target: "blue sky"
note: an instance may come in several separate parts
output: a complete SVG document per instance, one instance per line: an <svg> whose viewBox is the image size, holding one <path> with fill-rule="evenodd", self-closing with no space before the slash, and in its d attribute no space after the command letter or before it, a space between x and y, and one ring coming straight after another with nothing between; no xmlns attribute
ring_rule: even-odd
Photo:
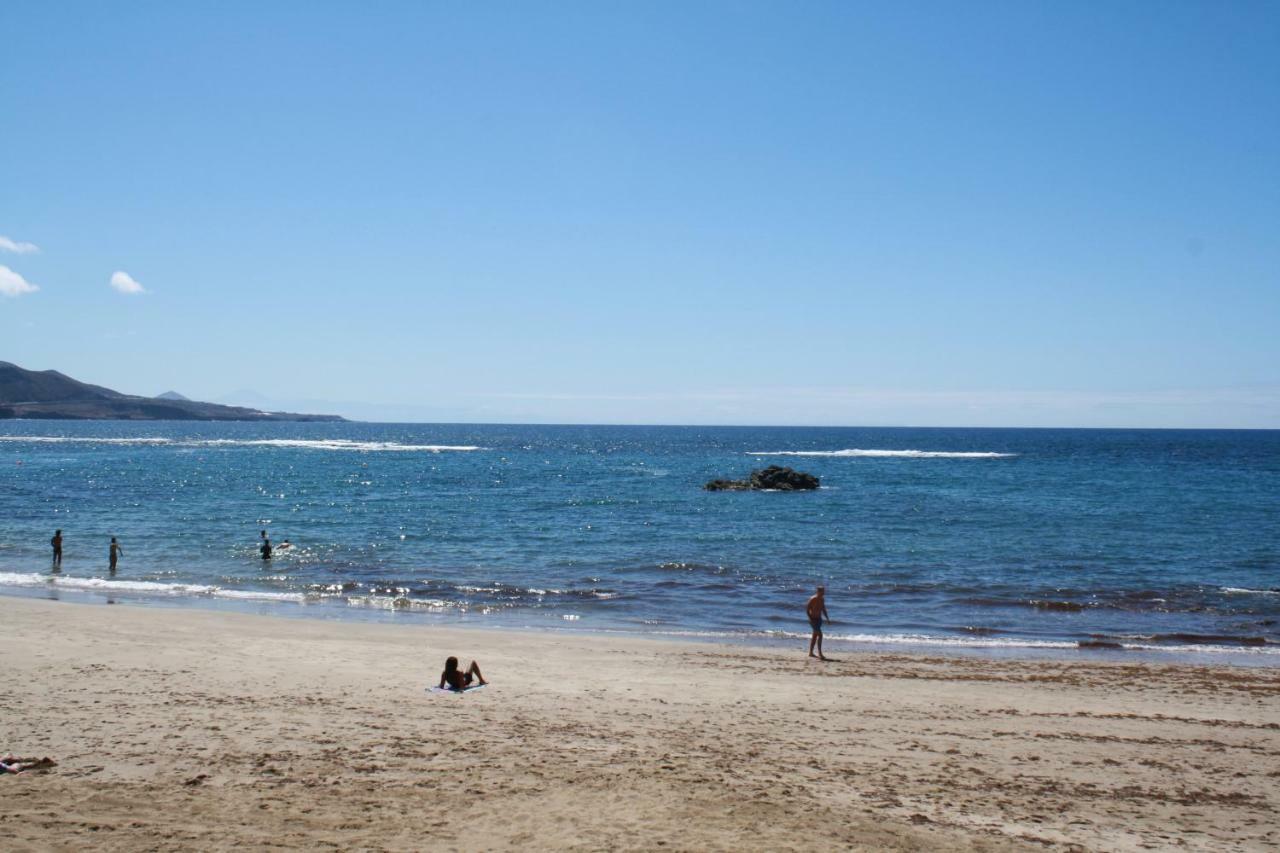
<svg viewBox="0 0 1280 853"><path fill-rule="evenodd" d="M317 406L374 419L566 422L1280 427L1280 5L1263 3L292 3L9 3L0 4L0 236L0 358L140 394L175 389L196 398Z"/></svg>

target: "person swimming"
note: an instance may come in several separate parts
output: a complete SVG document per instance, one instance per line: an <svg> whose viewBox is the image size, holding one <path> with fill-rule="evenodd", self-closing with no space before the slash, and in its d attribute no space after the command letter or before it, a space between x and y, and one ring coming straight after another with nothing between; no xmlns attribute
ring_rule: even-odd
<svg viewBox="0 0 1280 853"><path fill-rule="evenodd" d="M476 661L473 660L465 672L459 670L457 657L449 656L445 663L445 668L441 675L439 686L442 689L449 689L460 692L471 686L473 677L479 680L478 686L487 684Z"/></svg>

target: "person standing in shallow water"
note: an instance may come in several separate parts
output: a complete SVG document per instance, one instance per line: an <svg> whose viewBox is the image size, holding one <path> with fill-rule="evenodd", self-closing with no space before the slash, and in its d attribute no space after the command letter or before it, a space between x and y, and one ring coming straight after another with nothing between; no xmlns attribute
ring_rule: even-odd
<svg viewBox="0 0 1280 853"><path fill-rule="evenodd" d="M53 555L52 559L53 563L53 567L55 571L60 570L62 559L62 547L63 539L61 530L57 529L50 543L52 547Z"/></svg>
<svg viewBox="0 0 1280 853"><path fill-rule="evenodd" d="M818 658L822 660L827 660L823 654L822 645L823 638L822 625L824 619L830 620L825 604L825 587L817 586L815 594L807 601L806 610L812 631L809 647L809 656ZM816 644L817 654L814 654Z"/></svg>
<svg viewBox="0 0 1280 853"><path fill-rule="evenodd" d="M116 574L118 560L119 556L123 554L123 550L117 541L116 537L112 536L109 551L109 570L112 575Z"/></svg>

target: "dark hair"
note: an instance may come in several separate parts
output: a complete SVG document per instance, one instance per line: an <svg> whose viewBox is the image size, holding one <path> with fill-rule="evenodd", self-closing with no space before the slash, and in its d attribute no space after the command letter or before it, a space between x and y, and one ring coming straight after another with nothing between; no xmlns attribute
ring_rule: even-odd
<svg viewBox="0 0 1280 853"><path fill-rule="evenodd" d="M456 657L451 656L447 658L445 665L445 673L450 675L458 671L458 661Z"/></svg>
<svg viewBox="0 0 1280 853"><path fill-rule="evenodd" d="M55 532L55 534L61 534L61 529L57 529Z"/></svg>

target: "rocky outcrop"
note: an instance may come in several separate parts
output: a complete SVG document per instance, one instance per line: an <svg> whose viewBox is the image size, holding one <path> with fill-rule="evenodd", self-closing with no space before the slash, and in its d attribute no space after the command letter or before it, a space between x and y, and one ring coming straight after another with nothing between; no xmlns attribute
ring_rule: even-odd
<svg viewBox="0 0 1280 853"><path fill-rule="evenodd" d="M747 480L714 480L707 483L704 488L709 491L727 491L772 490L782 491L813 490L819 488L820 480L816 476L780 466L771 466L752 472Z"/></svg>

